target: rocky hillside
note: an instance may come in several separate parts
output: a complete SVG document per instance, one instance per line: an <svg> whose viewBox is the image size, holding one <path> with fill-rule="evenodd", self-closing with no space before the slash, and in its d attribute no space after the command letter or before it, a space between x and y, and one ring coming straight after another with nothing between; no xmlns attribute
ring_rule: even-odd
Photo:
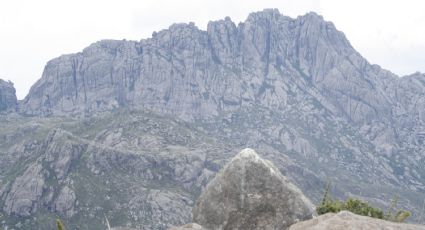
<svg viewBox="0 0 425 230"><path fill-rule="evenodd" d="M165 229L170 226L187 222L191 217L191 210L195 197L222 163L227 154L233 154L230 145L209 137L202 132L171 120L148 114L124 112L105 116L101 119L94 118L83 121L65 118L21 118L12 117L2 118L0 130L0 208L0 225L2 229L10 228L21 229L53 229L55 218L59 215L69 229L106 229L105 216L113 226L132 226L144 229Z"/></svg>
<svg viewBox="0 0 425 230"><path fill-rule="evenodd" d="M3 80L0 79L0 112L7 112L16 111L17 105L16 91L11 82L7 82Z"/></svg>
<svg viewBox="0 0 425 230"><path fill-rule="evenodd" d="M352 195L386 208L394 195L400 195L400 204L414 214L420 213L425 195L425 96L425 75L418 73L402 78L369 63L355 51L343 34L317 14L311 13L295 18L286 17L274 9L251 13L246 20L237 25L229 19L210 22L206 31L199 30L194 24L175 24L140 41L119 41L107 40L96 42L79 53L61 56L48 62L41 78L31 89L26 98L18 103L18 113L0 116L0 226L18 229L47 229L52 226L55 216L59 215L71 229L105 229L105 215L114 226L125 226L150 229L162 229L189 222L193 205L201 190L223 164L240 149L250 147L257 149L263 157L271 161L313 201L319 201L326 181L332 181L334 195L342 199Z"/></svg>

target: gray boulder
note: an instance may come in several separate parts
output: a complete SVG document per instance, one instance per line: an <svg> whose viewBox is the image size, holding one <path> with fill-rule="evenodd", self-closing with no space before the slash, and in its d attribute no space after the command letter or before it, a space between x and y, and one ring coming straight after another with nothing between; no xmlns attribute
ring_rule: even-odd
<svg viewBox="0 0 425 230"><path fill-rule="evenodd" d="M207 186L197 201L193 211L193 221L209 229L286 229L295 222L312 218L314 213L312 204L301 192L296 186L289 182L271 162L261 159L253 149L244 149L227 164Z"/></svg>

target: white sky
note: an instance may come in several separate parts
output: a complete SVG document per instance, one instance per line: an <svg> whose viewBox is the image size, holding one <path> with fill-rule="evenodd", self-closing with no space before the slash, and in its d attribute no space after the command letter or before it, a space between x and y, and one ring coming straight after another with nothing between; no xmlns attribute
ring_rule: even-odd
<svg viewBox="0 0 425 230"><path fill-rule="evenodd" d="M281 13L293 17L314 11L324 16L325 20L333 22L339 30L343 31L354 47L372 63L377 64L400 75L405 75L418 71L425 72L425 1L421 0L315 0L204 0L38 0L0 0L0 78L14 82L19 100L24 97L33 83L40 78L45 64L49 60L62 54L78 52L90 44L101 39L119 39L138 40L152 36L152 32L167 28L171 24L177 22L194 22L200 29L205 29L209 20L215 20L230 16L234 22L244 21L249 13L267 8L278 8Z"/></svg>

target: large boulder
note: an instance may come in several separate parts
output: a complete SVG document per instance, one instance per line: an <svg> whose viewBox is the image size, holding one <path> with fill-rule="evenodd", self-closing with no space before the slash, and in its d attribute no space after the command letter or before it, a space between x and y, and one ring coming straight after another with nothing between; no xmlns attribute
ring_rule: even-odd
<svg viewBox="0 0 425 230"><path fill-rule="evenodd" d="M305 221L295 224L290 227L290 230L355 230L359 229L392 230L425 230L425 226L406 224L396 223L364 216L357 215L347 211L342 211L336 214L332 213L326 214L310 220Z"/></svg>
<svg viewBox="0 0 425 230"><path fill-rule="evenodd" d="M253 149L244 149L225 166L207 186L198 199L193 210L193 222L197 223L208 229L286 229L291 225L299 221L306 220L312 218L314 211L312 203L306 198L296 186L289 182L271 162L261 159Z"/></svg>

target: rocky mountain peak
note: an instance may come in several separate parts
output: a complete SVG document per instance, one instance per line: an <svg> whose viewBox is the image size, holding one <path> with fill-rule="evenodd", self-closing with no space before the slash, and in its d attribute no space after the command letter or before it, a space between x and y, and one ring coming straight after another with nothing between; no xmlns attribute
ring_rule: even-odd
<svg viewBox="0 0 425 230"><path fill-rule="evenodd" d="M20 107L22 112L27 114L76 113L91 113L126 106L145 108L176 115L185 120L214 116L222 111L228 111L253 102L268 106L269 100L261 97L269 93L275 97L272 101L280 101L284 104L286 91L276 94L272 93L272 83L265 80L269 78L281 81L278 85L287 85L286 76L299 76L319 84L337 63L347 58L351 48L343 35L319 16L313 13L294 19L284 16L276 9L267 9L249 15L246 21L236 26L229 17L208 24L207 32L200 30L192 23L173 24L167 29L154 33L152 38L138 42L105 40L92 44L80 53L62 56L49 62L45 69L43 76L32 88L29 94Z"/></svg>
<svg viewBox="0 0 425 230"><path fill-rule="evenodd" d="M276 21L283 16L279 11L278 9L274 8L268 8L270 9L265 9L261 11L251 13L248 15L247 22L251 22L261 20Z"/></svg>

